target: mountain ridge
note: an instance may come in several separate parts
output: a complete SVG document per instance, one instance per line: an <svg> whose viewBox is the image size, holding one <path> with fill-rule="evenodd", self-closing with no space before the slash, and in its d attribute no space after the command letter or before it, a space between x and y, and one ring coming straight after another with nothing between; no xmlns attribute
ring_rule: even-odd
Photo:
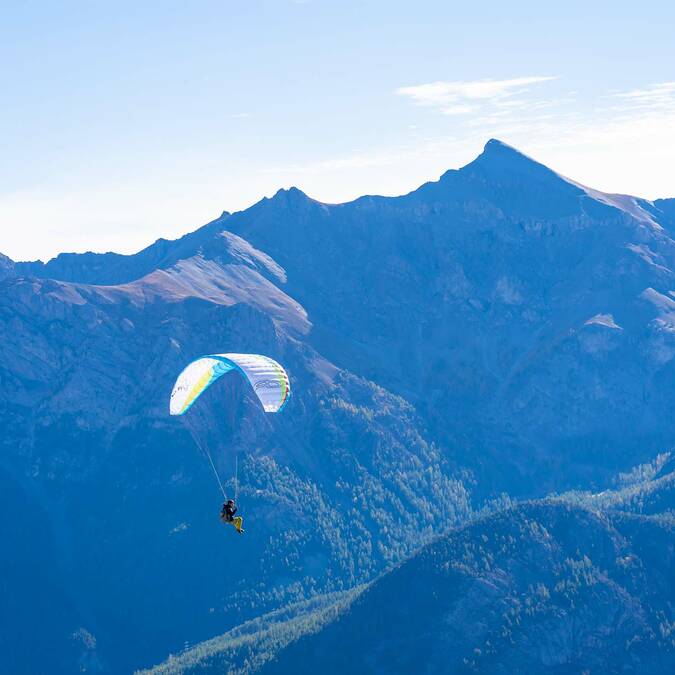
<svg viewBox="0 0 675 675"><path fill-rule="evenodd" d="M304 206L313 205L327 209L351 206L372 200L403 200L433 186L443 186L450 178L462 173L471 173L478 168L505 175L518 168L527 175L539 175L588 193L592 198L602 200L618 209L622 209L634 215L634 206L628 202L640 199L629 195L605 193L582 185L565 177L500 140L492 138L486 144L482 152L473 160L459 169L450 169L444 172L437 181L428 182L402 195L391 197L376 195L365 195L346 202L338 203L321 202L309 196L297 187L281 188L270 198L266 197L244 210L234 214L224 211L219 218L175 240L161 239L133 254L101 253L62 253L46 262L36 261L11 261L16 267L18 273L31 275L48 276L62 280L87 281L76 277L66 278L62 275L75 275L74 271L65 272L69 262L79 259L88 262L98 259L108 264L112 261L119 263L136 258L148 258L152 261L146 264L165 264L162 258L165 251L197 242L210 234L218 234L221 226L230 217L271 205ZM653 207L658 204L668 214L675 209L670 203L675 203L674 199L640 200ZM122 283L114 280L105 283ZM612 198L616 198L616 203L612 203ZM134 279L124 278L128 282Z"/></svg>

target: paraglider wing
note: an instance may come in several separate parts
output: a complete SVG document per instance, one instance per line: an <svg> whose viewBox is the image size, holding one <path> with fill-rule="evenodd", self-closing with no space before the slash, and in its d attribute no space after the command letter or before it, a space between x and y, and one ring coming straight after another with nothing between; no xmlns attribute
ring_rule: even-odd
<svg viewBox="0 0 675 675"><path fill-rule="evenodd" d="M266 356L253 354L215 354L202 357L189 364L180 374L172 390L170 408L170 415L182 415L189 409L204 391L220 377L230 371L237 370L248 380L266 412L279 412L285 405L290 395L290 385L288 376L282 366L274 360Z"/></svg>

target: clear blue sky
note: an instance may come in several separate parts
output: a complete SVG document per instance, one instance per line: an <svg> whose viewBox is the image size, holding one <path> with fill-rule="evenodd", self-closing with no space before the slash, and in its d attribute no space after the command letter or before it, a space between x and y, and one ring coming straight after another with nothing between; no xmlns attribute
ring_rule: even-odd
<svg viewBox="0 0 675 675"><path fill-rule="evenodd" d="M472 159L493 135L540 159L562 173L600 189L638 194L651 198L675 194L675 2L651 2L553 3L531 2L435 2L291 0L196 2L49 2L44 0L6 5L0 27L1 152L0 157L0 250L16 259L47 258L62 250L133 251L161 236L176 237L227 210L238 210L291 184L324 201L343 201L365 193L398 194Z"/></svg>

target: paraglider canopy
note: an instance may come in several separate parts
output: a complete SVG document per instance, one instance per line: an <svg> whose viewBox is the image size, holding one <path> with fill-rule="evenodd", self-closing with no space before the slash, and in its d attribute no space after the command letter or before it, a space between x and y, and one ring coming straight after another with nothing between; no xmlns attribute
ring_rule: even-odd
<svg viewBox="0 0 675 675"><path fill-rule="evenodd" d="M290 382L287 374L279 363L266 356L254 354L237 354L230 353L203 356L190 363L180 374L173 388L170 403L170 415L182 415L187 412L203 392L221 376L233 370L237 371L248 380L266 412L275 413L283 409L290 395Z"/></svg>

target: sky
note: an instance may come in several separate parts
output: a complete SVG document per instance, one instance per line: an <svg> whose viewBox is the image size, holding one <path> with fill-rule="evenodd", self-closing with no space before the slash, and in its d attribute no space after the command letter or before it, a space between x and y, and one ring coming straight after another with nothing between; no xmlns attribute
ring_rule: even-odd
<svg viewBox="0 0 675 675"><path fill-rule="evenodd" d="M0 31L0 251L16 260L47 259L62 251L136 251L160 237L175 238L217 217L223 210L236 211L293 184L321 202L343 202L364 194L400 195L474 159L489 138L499 138L565 175L594 188L653 198L675 196L675 2L502 2L282 0L101 2L29 1L5 6Z"/></svg>

